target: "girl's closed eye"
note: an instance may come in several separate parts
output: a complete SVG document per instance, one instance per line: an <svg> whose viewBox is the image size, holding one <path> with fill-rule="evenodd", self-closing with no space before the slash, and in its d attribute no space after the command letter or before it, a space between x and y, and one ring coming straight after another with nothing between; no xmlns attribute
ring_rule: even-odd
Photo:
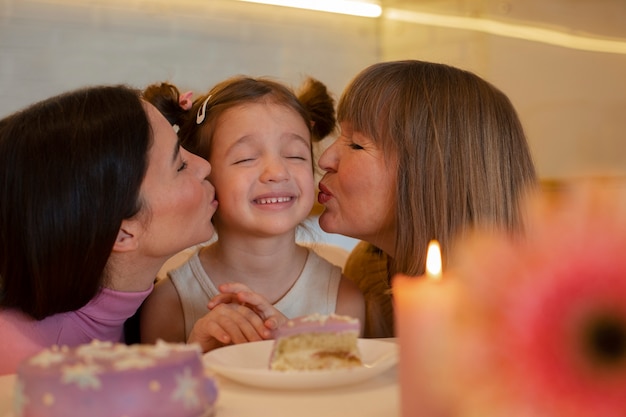
<svg viewBox="0 0 626 417"><path fill-rule="evenodd" d="M285 158L294 160L309 161L311 158L311 152L310 143L302 139L298 138L291 141L282 149L281 153Z"/></svg>
<svg viewBox="0 0 626 417"><path fill-rule="evenodd" d="M304 155L292 154L294 155L290 155L286 157L289 159L293 159L305 161L308 161L308 156Z"/></svg>
<svg viewBox="0 0 626 417"><path fill-rule="evenodd" d="M233 165L243 164L244 163L254 161L255 158L251 157L246 157L242 158L236 158L234 162L233 161Z"/></svg>

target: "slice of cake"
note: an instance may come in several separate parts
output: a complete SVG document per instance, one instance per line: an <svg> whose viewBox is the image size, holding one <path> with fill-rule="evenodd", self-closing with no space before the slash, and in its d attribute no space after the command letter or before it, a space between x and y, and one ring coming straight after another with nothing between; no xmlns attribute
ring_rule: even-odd
<svg viewBox="0 0 626 417"><path fill-rule="evenodd" d="M276 330L274 334L275 340L270 360L270 369L279 371L302 370L321 370L347 368L362 366L361 358L357 343L360 330L359 320L347 316L314 314L290 320Z"/></svg>
<svg viewBox="0 0 626 417"><path fill-rule="evenodd" d="M95 341L91 343L72 348L54 346L24 361L18 368L14 409L16 417L57 417L78 416L101 417L121 416L130 417L204 417L213 415L218 389L213 378L204 372L199 346L167 343L161 341L154 345L128 345Z"/></svg>

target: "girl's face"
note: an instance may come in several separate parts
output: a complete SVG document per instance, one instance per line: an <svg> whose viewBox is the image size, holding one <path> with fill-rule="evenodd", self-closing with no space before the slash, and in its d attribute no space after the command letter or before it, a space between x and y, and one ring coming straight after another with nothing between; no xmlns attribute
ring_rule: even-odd
<svg viewBox="0 0 626 417"><path fill-rule="evenodd" d="M219 233L254 235L262 237L272 236L295 231L296 226L306 218L312 208L315 194L312 164L310 133L303 119L296 111L284 106L268 102L242 104L227 110L217 119L209 161L213 167L210 178L215 187L221 205L214 220Z"/></svg>
<svg viewBox="0 0 626 417"><path fill-rule="evenodd" d="M327 232L341 234L370 242L389 254L393 254L396 231L395 212L396 164L385 160L382 150L369 138L359 132L353 131L351 124L347 122L340 123L341 133L335 142L327 148L320 158L318 164L326 172L319 184L318 202L326 207L319 220L320 227Z"/></svg>
<svg viewBox="0 0 626 417"><path fill-rule="evenodd" d="M171 256L181 250L210 239L214 232L211 220L217 208L214 188L208 180L211 168L207 161L183 149L179 144L177 136L171 126L155 107L146 103L146 109L154 135L154 142L148 154L148 168L141 187L141 197L146 208L145 236L141 244L148 254L155 257Z"/></svg>

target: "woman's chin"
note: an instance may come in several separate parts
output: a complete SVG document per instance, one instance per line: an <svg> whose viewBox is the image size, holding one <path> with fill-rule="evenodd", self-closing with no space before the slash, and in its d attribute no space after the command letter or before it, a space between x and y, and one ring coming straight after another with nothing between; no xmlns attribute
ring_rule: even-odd
<svg viewBox="0 0 626 417"><path fill-rule="evenodd" d="M349 231L346 231L344 225L336 215L327 209L325 209L320 215L318 220L320 228L327 233L331 233L342 234L350 237Z"/></svg>

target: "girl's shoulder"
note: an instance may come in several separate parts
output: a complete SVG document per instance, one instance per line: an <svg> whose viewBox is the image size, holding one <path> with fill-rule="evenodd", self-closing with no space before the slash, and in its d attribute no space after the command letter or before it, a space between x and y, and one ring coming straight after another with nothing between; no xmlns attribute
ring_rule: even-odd
<svg viewBox="0 0 626 417"><path fill-rule="evenodd" d="M341 269L345 264L351 252L340 246L323 242L300 242L299 245L303 246L326 262L336 266Z"/></svg>

